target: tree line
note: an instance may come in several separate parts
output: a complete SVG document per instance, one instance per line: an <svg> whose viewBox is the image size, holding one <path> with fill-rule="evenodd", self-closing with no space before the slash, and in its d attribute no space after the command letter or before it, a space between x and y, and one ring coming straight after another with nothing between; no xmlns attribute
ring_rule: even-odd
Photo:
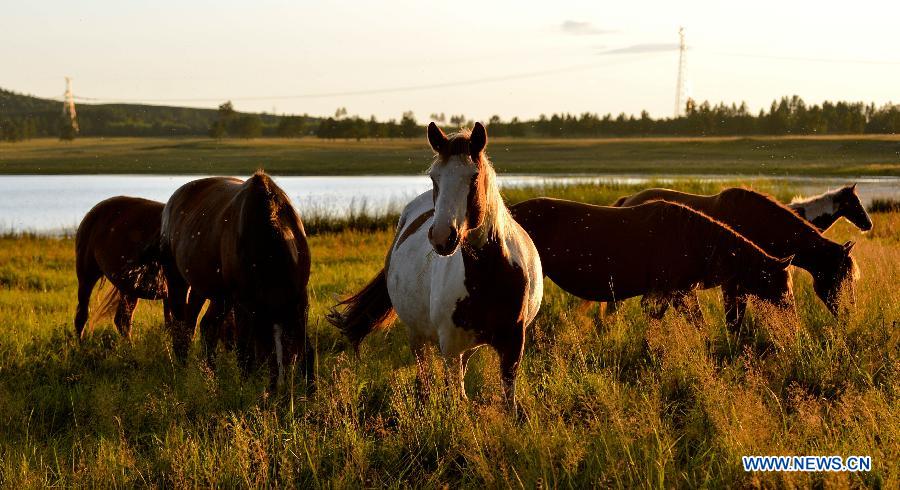
<svg viewBox="0 0 900 490"><path fill-rule="evenodd" d="M732 105L688 102L683 117L653 119L645 110L638 116L622 114L601 116L596 113L543 115L531 120L513 119L506 121L495 115L487 121L492 135L515 137L590 138L630 136L779 135L842 134L895 134L900 132L900 105L888 104L880 106L858 102L827 102L809 105L796 95L773 101L769 109L753 114L744 103ZM378 139L419 137L423 131L413 112L406 112L398 119L380 121L373 117L349 116L346 108L340 107L333 116L325 118L306 115L274 115L237 112L231 102L225 102L216 109L202 109L124 104L78 105L79 136L209 136L214 138L315 137L326 139ZM60 102L20 95L0 89L0 140L19 141L36 137L73 137L61 113ZM429 119L450 130L473 124L463 115L430 114Z"/></svg>

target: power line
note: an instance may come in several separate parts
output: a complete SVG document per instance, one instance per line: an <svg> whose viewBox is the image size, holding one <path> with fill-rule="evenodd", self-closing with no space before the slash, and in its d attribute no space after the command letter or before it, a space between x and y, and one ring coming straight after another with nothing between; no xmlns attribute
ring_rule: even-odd
<svg viewBox="0 0 900 490"><path fill-rule="evenodd" d="M849 64L893 65L900 65L900 61L880 60L854 59L838 59L826 58L804 57L786 56L730 52L704 51L708 54L719 56L739 57L776 60L824 63Z"/></svg>
<svg viewBox="0 0 900 490"><path fill-rule="evenodd" d="M114 103L179 102L220 102L224 100L241 101L254 101L306 99L374 95L403 92L437 89L534 78L558 74L585 71L611 65L633 61L637 58L606 60L585 64L573 65L565 67L506 75L438 83L346 91L297 94L287 95L223 97L127 99L113 98L105 98L81 96L75 98L81 101ZM659 53L645 53L646 57Z"/></svg>

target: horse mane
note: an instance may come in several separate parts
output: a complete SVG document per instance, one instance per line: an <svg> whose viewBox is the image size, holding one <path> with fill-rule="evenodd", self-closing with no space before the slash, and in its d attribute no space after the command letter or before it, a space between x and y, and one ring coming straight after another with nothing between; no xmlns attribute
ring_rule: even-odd
<svg viewBox="0 0 900 490"><path fill-rule="evenodd" d="M680 214L679 218L687 219L689 223L701 222L714 224L719 226L722 230L721 232L732 239L758 252L763 256L771 260L779 260L779 258L770 255L755 243L736 231L729 225L710 216L700 211L680 203L661 199L650 201L651 202L662 202L670 205L677 209ZM659 210L660 214L665 211Z"/></svg>
<svg viewBox="0 0 900 490"><path fill-rule="evenodd" d="M846 189L848 187L846 186L838 188L829 190L820 194L806 197L798 196L794 196L788 205L800 205L813 203L827 198L832 198L836 196Z"/></svg>
<svg viewBox="0 0 900 490"><path fill-rule="evenodd" d="M240 234L247 240L242 240L244 247L248 246L252 249L262 245L267 251L269 246L264 244L283 244L288 245L286 251L293 261L299 260L301 251L297 249L296 238L304 236L303 226L286 193L262 170L258 170L244 183L247 191L245 204L241 214Z"/></svg>
<svg viewBox="0 0 900 490"><path fill-rule="evenodd" d="M460 129L459 131L448 135L448 142L445 147L440 153L435 153L434 159L428 171L438 165L445 163L453 156L467 157L471 159L474 165L480 166L479 177L482 181L482 194L476 197L484 210L485 219L482 224L485 228L485 233L490 236L504 236L506 232L506 225L511 218L500 193L496 172L484 149L475 155L471 155L471 131L467 129Z"/></svg>

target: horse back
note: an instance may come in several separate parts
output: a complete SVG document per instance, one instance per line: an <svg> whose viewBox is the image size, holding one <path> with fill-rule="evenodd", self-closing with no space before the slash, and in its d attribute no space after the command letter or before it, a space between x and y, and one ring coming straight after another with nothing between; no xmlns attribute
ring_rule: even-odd
<svg viewBox="0 0 900 490"><path fill-rule="evenodd" d="M239 179L223 177L210 177L189 182L175 191L165 206L162 219L161 240L174 265L192 288L207 296L214 296L224 289L222 281L222 248L234 240L225 238L234 233L237 217L231 204L242 188L242 183Z"/></svg>
<svg viewBox="0 0 900 490"><path fill-rule="evenodd" d="M715 237L694 236L706 232L702 223L709 220L682 206L660 201L625 207L607 207L549 198L537 198L511 206L511 212L532 238L540 255L543 272L566 291L586 299L597 300L621 299L654 291L687 288L701 280L706 256L705 243Z"/></svg>

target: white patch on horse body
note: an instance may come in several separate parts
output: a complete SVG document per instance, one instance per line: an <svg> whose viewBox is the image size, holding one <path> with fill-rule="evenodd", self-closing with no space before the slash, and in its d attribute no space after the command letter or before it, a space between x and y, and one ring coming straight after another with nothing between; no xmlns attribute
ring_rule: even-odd
<svg viewBox="0 0 900 490"><path fill-rule="evenodd" d="M812 221L822 216L832 216L837 210L835 199L840 191L839 189L824 193L820 195L807 198L801 198L795 197L787 206L795 210L803 209L804 218L808 221Z"/></svg>
<svg viewBox="0 0 900 490"><path fill-rule="evenodd" d="M282 333L282 327L278 324L274 324L273 328L273 332L275 351L276 359L278 367L278 384L280 385L283 383L284 375L283 354Z"/></svg>

